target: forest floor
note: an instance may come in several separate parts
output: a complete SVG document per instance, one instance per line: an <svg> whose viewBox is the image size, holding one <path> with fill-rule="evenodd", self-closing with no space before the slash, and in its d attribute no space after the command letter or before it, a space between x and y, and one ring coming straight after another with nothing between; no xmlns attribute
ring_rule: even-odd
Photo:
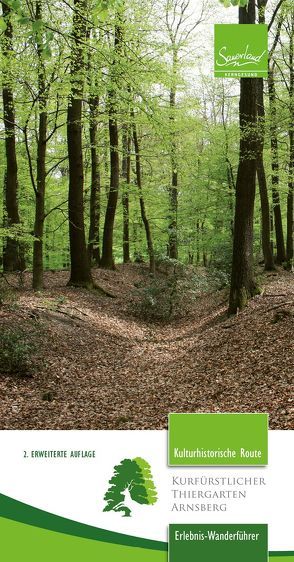
<svg viewBox="0 0 294 562"><path fill-rule="evenodd" d="M167 426L168 412L269 412L271 429L294 429L294 279L293 274L285 272L263 276L263 294L254 298L244 312L230 319L226 315L227 290L201 295L191 306L190 313L167 324L146 322L133 314L136 288L147 274L141 266L121 266L114 272L94 270L95 279L117 298L110 298L95 292L66 287L68 272L46 273L46 289L40 293L33 293L30 288L30 274L26 275L24 286L16 292L16 300L0 307L0 329L17 329L28 330L29 342L38 346L31 358L34 371L30 376L0 374L0 429L161 429ZM10 275L8 282L17 284L17 279Z"/></svg>

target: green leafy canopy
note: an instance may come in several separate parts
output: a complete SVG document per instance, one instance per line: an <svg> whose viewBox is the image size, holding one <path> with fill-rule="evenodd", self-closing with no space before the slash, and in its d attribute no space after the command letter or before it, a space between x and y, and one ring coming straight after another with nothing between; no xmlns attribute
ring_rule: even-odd
<svg viewBox="0 0 294 562"><path fill-rule="evenodd" d="M246 7L248 4L248 0L219 0L222 5L223 3L224 7L236 6L241 7Z"/></svg>
<svg viewBox="0 0 294 562"><path fill-rule="evenodd" d="M96 22L102 22L106 20L108 16L109 12L112 8L116 8L123 3L123 0L96 0L93 7L92 12L92 16Z"/></svg>
<svg viewBox="0 0 294 562"><path fill-rule="evenodd" d="M11 8L11 10L12 10L17 13L21 13L22 6L22 2L19 0L5 0L5 4Z"/></svg>
<svg viewBox="0 0 294 562"><path fill-rule="evenodd" d="M5 31L7 29L7 25L3 17L0 17L0 31Z"/></svg>

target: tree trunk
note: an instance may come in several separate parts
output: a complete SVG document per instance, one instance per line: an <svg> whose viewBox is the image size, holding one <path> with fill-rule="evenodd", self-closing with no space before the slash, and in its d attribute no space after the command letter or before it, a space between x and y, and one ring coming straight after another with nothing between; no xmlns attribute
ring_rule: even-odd
<svg viewBox="0 0 294 562"><path fill-rule="evenodd" d="M197 219L196 228L196 262L198 266L200 262L200 221L201 220Z"/></svg>
<svg viewBox="0 0 294 562"><path fill-rule="evenodd" d="M263 159L262 155L257 156L257 177L258 179L261 207L262 233L261 231L262 239L262 245L264 260L264 267L265 271L273 271L275 267L272 250L271 237L271 221L269 203L268 198L266 177Z"/></svg>
<svg viewBox="0 0 294 562"><path fill-rule="evenodd" d="M263 93L263 78L256 78L257 86L257 101L258 123L257 159L257 174L261 204L262 232L262 246L264 261L264 269L267 271L271 271L275 269L274 261L272 252L271 241L270 207L269 203L266 177L264 165L263 153L264 149L265 121L264 98Z"/></svg>
<svg viewBox="0 0 294 562"><path fill-rule="evenodd" d="M116 93L117 83L117 55L120 53L122 44L122 36L121 27L117 25L115 29L115 53L112 72L110 89L108 97L109 107L109 130L110 152L110 187L105 217L103 237L103 245L102 256L100 266L106 269L115 269L115 264L113 252L113 235L115 218L118 199L120 173L119 158L119 140L117 118L117 97Z"/></svg>
<svg viewBox="0 0 294 562"><path fill-rule="evenodd" d="M15 112L14 99L12 87L10 66L13 55L13 29L11 21L11 8L2 2L3 15L7 27L4 32L2 53L6 67L3 76L3 91L2 89L4 118L5 136L6 168L4 181L5 193L5 208L6 214L5 221L8 227L20 224L18 204L18 171L16 151L15 122ZM14 239L7 237L3 252L3 267L4 271L23 271L25 268L24 251L21 243Z"/></svg>
<svg viewBox="0 0 294 562"><path fill-rule="evenodd" d="M224 149L225 153L225 157L227 173L227 178L229 190L229 205L231 218L230 219L230 230L233 238L234 232L234 209L235 187L235 183L233 170L231 162L229 156L229 141L225 116L225 93L223 89L222 105L221 109L223 129L224 129L225 145Z"/></svg>
<svg viewBox="0 0 294 562"><path fill-rule="evenodd" d="M289 161L288 178L287 213L287 266L289 270L293 271L294 267L293 258L293 209L294 175L294 65L294 51L293 47L294 19L294 11L292 7L289 19L290 19L289 32L289 69L290 73L289 96L289 108L290 112L289 131Z"/></svg>
<svg viewBox="0 0 294 562"><path fill-rule="evenodd" d="M235 314L246 306L248 299L256 293L256 284L254 279L253 256L253 228L256 181L256 137L257 115L257 95L255 78L241 78L241 84L239 112L240 120L240 143L239 162L236 186L236 201L234 231L233 256L229 308L229 314ZM239 24L255 24L255 5L254 0L249 0L248 8L239 8Z"/></svg>
<svg viewBox="0 0 294 562"><path fill-rule="evenodd" d="M71 81L72 79L71 94L68 108L67 129L67 136L69 163L69 192L68 196L69 204L69 225L71 268L69 284L75 286L91 287L93 284L86 246L84 218L84 174L82 140L82 103L85 75L85 67L84 44L87 40L87 28L86 17L88 4L88 0L74 0L72 39Z"/></svg>
<svg viewBox="0 0 294 562"><path fill-rule="evenodd" d="M100 199L101 185L99 159L97 148L97 141L98 125L97 121L99 104L99 97L95 95L91 96L89 101L90 111L90 132L91 154L91 184L90 207L90 223L89 230L88 255L90 264L94 261L98 266L100 262Z"/></svg>
<svg viewBox="0 0 294 562"><path fill-rule="evenodd" d="M264 163L264 149L265 127L264 86L264 82L263 78L257 78L257 106L258 126L257 149L257 174L261 205L262 227L262 245L264 260L264 267L265 271L271 271L275 269L274 261L271 242L271 223L270 208L268 196L267 182L266 177ZM267 0L258 0L258 8L259 24L265 24L265 12Z"/></svg>
<svg viewBox="0 0 294 562"><path fill-rule="evenodd" d="M276 94L274 78L274 71L273 67L269 67L268 83L269 95L270 117L270 132L271 154L272 176L272 194L273 204L274 220L276 239L276 247L277 251L276 260L278 264L282 264L286 258L281 209L280 203L279 184L279 163L278 144L277 123Z"/></svg>
<svg viewBox="0 0 294 562"><path fill-rule="evenodd" d="M201 233L201 242L202 248L203 266L206 268L208 265L207 252L205 246L204 247L205 241L205 223L206 219L204 217L204 219L201 223L200 229Z"/></svg>
<svg viewBox="0 0 294 562"><path fill-rule="evenodd" d="M44 231L45 209L46 170L47 129L47 103L46 88L45 69L43 60L42 43L38 41L38 84L39 106L39 123L37 153L37 187L35 205L34 241L33 250L33 288L40 291L43 287L43 239ZM42 20L42 9L41 2L38 1L36 5L36 21Z"/></svg>
<svg viewBox="0 0 294 562"><path fill-rule="evenodd" d="M234 206L235 188L234 177L232 165L227 155L226 159L227 169L227 176L229 191L229 206L231 218L230 221L230 230L233 238L234 234Z"/></svg>
<svg viewBox="0 0 294 562"><path fill-rule="evenodd" d="M134 146L136 158L136 177L137 185L139 192L139 198L141 215L142 221L144 225L146 236L147 245L149 258L149 268L151 274L155 275L155 260L153 244L152 236L151 232L150 225L146 212L145 203L143 195L142 186L142 178L141 163L139 142L136 128L134 111L132 109L133 129L133 134Z"/></svg>
<svg viewBox="0 0 294 562"><path fill-rule="evenodd" d="M123 136L122 143L123 147L122 170L122 176L124 184L123 192L122 196L123 218L123 260L124 264L129 263L130 261L130 254L129 231L129 197L130 175L131 168L130 149L130 136L127 124L123 128Z"/></svg>
<svg viewBox="0 0 294 562"><path fill-rule="evenodd" d="M118 128L117 121L112 107L109 113L109 128L110 150L110 187L105 218L103 237L103 247L102 256L100 264L101 267L107 269L115 269L115 263L113 253L113 238L114 224L118 198L119 184L119 154L118 149L119 145Z"/></svg>
<svg viewBox="0 0 294 562"><path fill-rule="evenodd" d="M172 75L173 83L170 92L170 113L171 135L171 186L169 191L170 209L169 235L168 252L170 259L178 259L178 243L177 224L178 202L178 174L177 151L176 139L175 122L176 100L176 77L178 61L176 45L173 45L173 66Z"/></svg>

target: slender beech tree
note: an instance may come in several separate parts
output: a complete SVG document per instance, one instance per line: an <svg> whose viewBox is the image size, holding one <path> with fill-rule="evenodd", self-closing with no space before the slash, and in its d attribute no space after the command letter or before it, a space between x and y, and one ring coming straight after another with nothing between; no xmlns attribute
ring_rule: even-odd
<svg viewBox="0 0 294 562"><path fill-rule="evenodd" d="M257 175L259 187L261 206L262 230L261 228L263 254L264 258L264 268L267 272L275 269L271 240L271 218L266 175L264 163L264 149L265 127L264 85L264 78L257 78L257 103L258 125L257 148ZM265 24L265 11L267 3L267 0L258 0L258 6L259 24Z"/></svg>
<svg viewBox="0 0 294 562"><path fill-rule="evenodd" d="M88 254L90 265L93 261L98 266L100 262L100 206L101 184L100 163L98 149L98 123L100 99L99 98L98 87L97 70L93 68L91 56L89 56L88 77L89 91L90 89L89 100L89 132L91 148L91 180L90 203L90 222L89 227ZM94 74L94 79L91 78Z"/></svg>
<svg viewBox="0 0 294 562"><path fill-rule="evenodd" d="M270 131L271 162L272 174L272 194L275 234L276 236L276 262L281 265L286 259L286 254L283 227L279 188L280 180L279 148L278 143L277 99L275 81L275 69L276 65L274 59L275 50L279 42L283 20L283 12L278 17L278 22L273 44L269 53L268 62L268 81L269 103ZM272 26L275 18L273 17L269 26L269 30ZM284 0L280 0L277 7L280 8ZM276 9L274 16L279 12Z"/></svg>
<svg viewBox="0 0 294 562"><path fill-rule="evenodd" d="M8 227L12 227L20 224L20 220L18 204L18 170L16 150L15 106L14 101L11 66L14 54L13 47L13 35L12 10L5 2L1 2L4 21L6 26L2 38L2 51L5 67L3 75L2 89L4 118L6 165L4 181L4 189L5 195L4 199L6 216L5 221ZM25 269L24 253L22 244L12 237L8 237L5 242L3 254L3 267L4 271L16 271Z"/></svg>
<svg viewBox="0 0 294 562"><path fill-rule="evenodd" d="M36 199L35 210L34 235L33 260L33 289L38 290L43 289L43 241L45 213L46 168L47 134L48 115L47 112L47 104L48 96L46 82L46 72L43 53L42 24L42 2L39 0L36 3L36 12L35 21L39 23L40 27L36 30L36 40L38 60L38 94L39 116L37 147L37 182L35 188L35 195Z"/></svg>
<svg viewBox="0 0 294 562"><path fill-rule="evenodd" d="M231 282L229 305L229 313L234 314L245 307L249 299L256 294L257 288L254 277L253 256L253 226L257 168L256 163L257 107L257 82L255 78L240 78L240 102L239 106L240 132L239 162L236 185L236 201L234 231L233 254ZM239 7L239 24L255 24L255 0L249 0L248 7Z"/></svg>
<svg viewBox="0 0 294 562"><path fill-rule="evenodd" d="M172 83L170 91L170 112L171 134L171 141L170 145L171 155L171 184L169 192L170 204L170 217L169 232L168 253L170 258L174 259L178 259L178 236L177 232L178 226L178 173L177 150L176 132L175 128L176 124L175 122L176 116L176 79L178 70L178 51L177 46L171 35L173 61L172 62Z"/></svg>
<svg viewBox="0 0 294 562"><path fill-rule="evenodd" d="M100 262L100 194L101 190L100 167L97 145L98 125L99 95L94 95L89 98L90 116L90 121L89 128L91 148L91 183L90 206L90 221L89 230L88 253L90 265L93 261L98 266Z"/></svg>
<svg viewBox="0 0 294 562"><path fill-rule="evenodd" d="M150 225L147 215L142 186L142 174L141 161L140 148L136 125L135 118L134 110L132 109L131 113L133 124L132 122L133 132L133 139L135 152L136 168L136 181L139 193L139 198L141 217L145 230L148 251L149 259L149 269L151 274L155 275L155 260L153 242Z"/></svg>
<svg viewBox="0 0 294 562"><path fill-rule="evenodd" d="M122 203L123 211L123 263L130 263L130 236L129 217L130 213L129 204L129 192L131 169L131 165L130 148L131 140L130 133L128 125L124 125L122 129L122 146L123 150L122 163L122 174L121 172L123 183Z"/></svg>
<svg viewBox="0 0 294 562"><path fill-rule="evenodd" d="M224 145L224 153L226 164L226 171L227 179L229 190L229 197L230 219L230 229L233 237L234 233L234 210L235 188L235 181L233 169L231 161L229 155L229 140L225 112L225 95L224 84L223 82L221 105L221 116L224 133L225 142ZM199 240L199 232L197 236Z"/></svg>
<svg viewBox="0 0 294 562"><path fill-rule="evenodd" d="M84 212L84 173L82 139L82 117L83 97L86 67L86 49L88 36L87 29L88 0L74 0L72 34L71 69L71 93L68 107L67 128L67 137L69 164L69 183L68 202L71 267L69 285L91 287L93 284L87 250L85 235Z"/></svg>
<svg viewBox="0 0 294 562"><path fill-rule="evenodd" d="M289 84L289 155L288 178L287 212L287 265L288 269L292 271L294 270L293 253L293 209L294 187L294 7L291 6L287 24L287 31L289 39L289 73L290 77Z"/></svg>
<svg viewBox="0 0 294 562"><path fill-rule="evenodd" d="M165 6L165 24L169 38L172 59L171 68L171 79L169 95L170 121L170 150L171 172L171 180L169 190L169 225L168 254L171 259L178 259L178 201L179 179L178 147L176 126L177 124L176 116L177 112L177 97L179 66L181 61L180 52L187 43L190 36L203 19L206 7L204 2L201 3L199 16L197 20L191 22L191 17L189 13L191 6L190 0L167 0Z"/></svg>
<svg viewBox="0 0 294 562"><path fill-rule="evenodd" d="M117 110L118 100L117 92L120 72L119 65L123 39L122 30L122 23L120 14L117 14L117 22L115 26L114 51L114 57L111 72L108 96L109 130L110 152L110 186L104 224L102 258L101 256L100 267L107 269L115 269L115 265L113 251L113 241L114 225L118 199L120 176L119 149L119 137L117 117Z"/></svg>
<svg viewBox="0 0 294 562"><path fill-rule="evenodd" d="M272 195L273 205L274 221L276 240L276 260L278 264L282 264L286 258L285 243L284 239L282 215L281 209L279 188L280 180L280 170L279 157L278 136L277 109L276 107L277 101L275 82L275 64L270 62L268 80L269 99L270 115L270 134L271 156L272 178Z"/></svg>

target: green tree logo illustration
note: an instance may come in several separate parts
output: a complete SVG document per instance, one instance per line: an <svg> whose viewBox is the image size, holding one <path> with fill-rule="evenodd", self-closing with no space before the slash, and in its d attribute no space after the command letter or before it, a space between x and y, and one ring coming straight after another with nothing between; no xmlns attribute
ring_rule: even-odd
<svg viewBox="0 0 294 562"><path fill-rule="evenodd" d="M128 491L132 500L140 504L153 505L157 502L157 492L154 484L150 465L143 459L138 457L134 459L125 459L118 465L114 467L114 474L109 482L110 486L104 497L104 499L107 503L103 511L106 512L110 511L123 512L125 517L131 517L131 509L125 503L125 499L126 491Z"/></svg>

